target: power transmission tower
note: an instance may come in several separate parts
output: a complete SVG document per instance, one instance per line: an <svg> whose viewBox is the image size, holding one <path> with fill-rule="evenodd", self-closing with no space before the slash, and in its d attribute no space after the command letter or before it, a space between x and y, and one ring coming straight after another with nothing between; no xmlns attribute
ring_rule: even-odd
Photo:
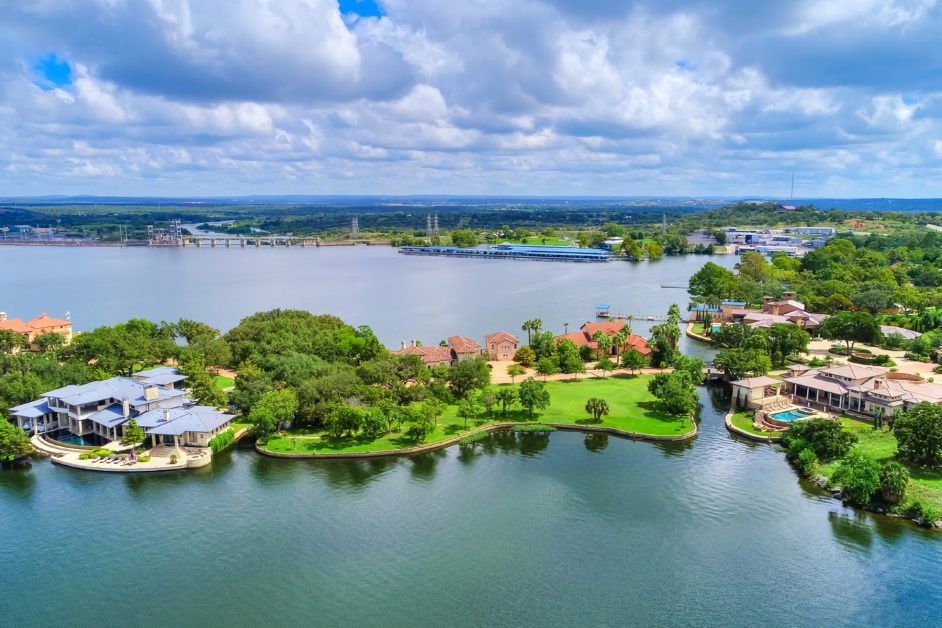
<svg viewBox="0 0 942 628"><path fill-rule="evenodd" d="M355 215L352 219L351 235L353 239L357 239L359 237L360 233L358 222L358 219Z"/></svg>
<svg viewBox="0 0 942 628"><path fill-rule="evenodd" d="M667 226L666 213L662 213L662 234L666 234L667 230Z"/></svg>
<svg viewBox="0 0 942 628"><path fill-rule="evenodd" d="M433 235L432 223L432 219L431 214L427 214L426 227L426 238L430 239Z"/></svg>
<svg viewBox="0 0 942 628"><path fill-rule="evenodd" d="M434 216L433 229L433 236L437 237L438 236L440 235L439 228L439 224L438 215L437 211Z"/></svg>

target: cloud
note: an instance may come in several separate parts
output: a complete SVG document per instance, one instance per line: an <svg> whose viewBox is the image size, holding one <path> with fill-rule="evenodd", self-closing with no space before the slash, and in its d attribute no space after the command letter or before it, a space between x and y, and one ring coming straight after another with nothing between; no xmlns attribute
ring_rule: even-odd
<svg viewBox="0 0 942 628"><path fill-rule="evenodd" d="M460 3L417 0L44 0L8 7L0 27L0 178L6 194L93 192L101 194L375 193L676 194L780 194L793 169L800 171L798 190L807 195L942 195L942 56L935 43L942 19L935 0L796 0L774 3L734 0L519 0L510 11L503 0L470 0Z"/></svg>

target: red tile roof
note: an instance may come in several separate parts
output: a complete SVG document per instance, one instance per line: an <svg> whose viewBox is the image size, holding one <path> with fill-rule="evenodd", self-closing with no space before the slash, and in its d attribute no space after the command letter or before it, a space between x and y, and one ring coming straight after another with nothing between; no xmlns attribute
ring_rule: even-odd
<svg viewBox="0 0 942 628"><path fill-rule="evenodd" d="M418 355L425 364L438 364L444 362L450 362L452 359L452 349L449 347L433 346L420 346L416 347L408 346L397 352L399 355Z"/></svg>
<svg viewBox="0 0 942 628"><path fill-rule="evenodd" d="M35 329L39 329L64 326L71 326L71 322L66 320L49 317L47 313L43 313L38 317L28 321L27 325Z"/></svg>
<svg viewBox="0 0 942 628"><path fill-rule="evenodd" d="M588 346L593 349L597 349L598 345L596 341L592 340L595 331L600 330L612 337L626 325L622 320L602 323L586 323L581 327L581 331L557 336L554 338L557 343L564 339L568 339L575 343L577 347ZM651 353L647 339L637 335L631 334L626 341L626 346L637 350L643 355L647 355Z"/></svg>
<svg viewBox="0 0 942 628"><path fill-rule="evenodd" d="M447 339L448 344L457 354L476 353L480 353L482 350L481 346L475 341L470 338L459 336L452 336Z"/></svg>
<svg viewBox="0 0 942 628"><path fill-rule="evenodd" d="M0 320L0 330L10 330L18 333L27 334L33 330L20 319L9 319L7 320Z"/></svg>
<svg viewBox="0 0 942 628"><path fill-rule="evenodd" d="M519 339L508 332L503 331L499 331L488 335L485 337L486 345L497 344L504 342L515 344L519 343Z"/></svg>

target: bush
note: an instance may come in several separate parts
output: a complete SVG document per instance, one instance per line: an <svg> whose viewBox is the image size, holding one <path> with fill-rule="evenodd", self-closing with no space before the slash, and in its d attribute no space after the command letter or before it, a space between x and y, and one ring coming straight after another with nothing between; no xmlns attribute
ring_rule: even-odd
<svg viewBox="0 0 942 628"><path fill-rule="evenodd" d="M818 463L818 459L815 453L809 448L805 448L800 451L796 461L796 464L804 475L811 475Z"/></svg>
<svg viewBox="0 0 942 628"><path fill-rule="evenodd" d="M803 448L810 448L821 462L827 462L843 457L857 441L856 435L843 431L841 423L835 420L824 418L816 418L792 423L782 436L782 443L788 451L790 460L795 461ZM795 441L804 442L801 446Z"/></svg>
<svg viewBox="0 0 942 628"><path fill-rule="evenodd" d="M942 466L942 407L936 406L925 401L905 411L898 414L893 423L893 429L897 441L899 458L919 466L930 467L937 467Z"/></svg>
<svg viewBox="0 0 942 628"><path fill-rule="evenodd" d="M511 432L553 432L557 429L553 426L536 423L516 425L511 428Z"/></svg>
<svg viewBox="0 0 942 628"><path fill-rule="evenodd" d="M942 520L942 511L935 507L917 500L913 502L907 512L907 515L914 518L923 518L928 525L932 525L936 521Z"/></svg>
<svg viewBox="0 0 942 628"><path fill-rule="evenodd" d="M843 497L847 500L862 506L868 505L872 500L874 496L881 488L881 467L874 459L856 449L852 449L840 463L832 476L832 480L841 484Z"/></svg>
<svg viewBox="0 0 942 628"><path fill-rule="evenodd" d="M149 462L151 458L150 457L149 455L143 455L138 457L138 462L144 463Z"/></svg>
<svg viewBox="0 0 942 628"><path fill-rule="evenodd" d="M230 427L230 428L223 432L218 434L209 441L209 446L214 453L219 453L230 445L231 445L234 440L235 433L235 429Z"/></svg>
<svg viewBox="0 0 942 628"><path fill-rule="evenodd" d="M469 435L464 437L459 440L459 445L464 446L471 445L489 438L490 433L486 431L481 431Z"/></svg>
<svg viewBox="0 0 942 628"><path fill-rule="evenodd" d="M814 357L808 362L808 366L815 368L822 367L826 365L826 361L818 357Z"/></svg>
<svg viewBox="0 0 942 628"><path fill-rule="evenodd" d="M909 479L909 472L904 466L895 461L890 461L881 466L879 478L880 480L880 491L882 499L889 504L895 504L901 502L904 497Z"/></svg>

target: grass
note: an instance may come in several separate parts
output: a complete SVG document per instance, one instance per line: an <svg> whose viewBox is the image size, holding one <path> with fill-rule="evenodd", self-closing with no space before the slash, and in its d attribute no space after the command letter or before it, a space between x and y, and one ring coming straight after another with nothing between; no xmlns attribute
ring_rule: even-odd
<svg viewBox="0 0 942 628"><path fill-rule="evenodd" d="M731 423L736 427L748 433L767 438L771 437L776 440L781 438L781 434L777 432L764 431L756 429L753 424L754 420L754 413L751 411L741 411L734 413L731 419Z"/></svg>
<svg viewBox="0 0 942 628"><path fill-rule="evenodd" d="M220 375L213 375L213 380L217 386L223 390L226 390L234 386L235 383L234 378L226 376Z"/></svg>
<svg viewBox="0 0 942 628"><path fill-rule="evenodd" d="M845 417L841 419L845 430L852 432L858 436L857 448L882 463L896 458L897 444L894 434L888 431L875 431L869 423ZM942 511L942 471L929 471L904 464L912 475L905 499L902 505L903 509L908 508L913 502L918 501L929 504ZM839 464L836 460L820 466L821 473L830 478Z"/></svg>
<svg viewBox="0 0 942 628"><path fill-rule="evenodd" d="M573 245L570 241L564 240L560 237L555 237L545 238L541 236L531 236L526 238L524 244L533 245L560 246L569 247ZM518 239L511 243L521 243Z"/></svg>
<svg viewBox="0 0 942 628"><path fill-rule="evenodd" d="M448 406L433 432L426 437L425 444L431 444L451 438L464 436L478 427L494 422L532 423L539 422L608 427L644 435L680 435L692 430L692 422L688 417L682 420L660 414L654 407L654 398L646 389L651 376L612 376L604 379L597 378L568 381L552 381L545 384L551 399L550 407L531 416L524 410L517 407L508 411L507 416L502 416L496 407L492 417L466 422L457 416L457 405ZM359 434L336 441L327 438L320 432L297 430L270 439L264 447L268 450L281 453L347 453L394 450L413 447L417 444L401 432L395 431L372 440ZM611 413L596 424L584 407L587 400L593 397L605 399Z"/></svg>

